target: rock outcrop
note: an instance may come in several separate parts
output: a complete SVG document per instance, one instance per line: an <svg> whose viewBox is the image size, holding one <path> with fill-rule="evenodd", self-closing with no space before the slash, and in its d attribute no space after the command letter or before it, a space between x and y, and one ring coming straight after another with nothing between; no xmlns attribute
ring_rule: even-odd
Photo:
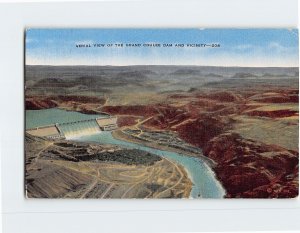
<svg viewBox="0 0 300 233"><path fill-rule="evenodd" d="M227 133L216 136L208 142L203 151L205 155L218 163L214 169L218 177L221 181L227 191L227 197L272 198L289 198L298 196L298 152L285 149L275 145L268 145L251 140L245 139L234 133Z"/></svg>

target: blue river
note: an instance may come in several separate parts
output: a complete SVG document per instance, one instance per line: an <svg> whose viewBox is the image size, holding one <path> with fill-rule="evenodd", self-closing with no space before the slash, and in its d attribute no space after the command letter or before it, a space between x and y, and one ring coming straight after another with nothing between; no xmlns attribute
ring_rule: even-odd
<svg viewBox="0 0 300 233"><path fill-rule="evenodd" d="M134 148L149 152L171 160L184 167L190 178L193 184L193 186L190 194L190 198L223 198L225 194L225 191L220 182L216 178L214 173L210 167L200 158L193 157L178 153L169 151L161 150L117 139L112 136L111 132L105 131L100 132L90 135L86 135L72 138L68 140L73 140L87 142L92 142L102 144L110 144L117 145L128 148ZM74 121L88 119L94 119L97 117L101 117L102 115L89 115L76 112L68 111L57 109L49 109L45 110L26 110L26 129L41 126L59 123L73 122ZM83 127L80 125L74 124L74 132L77 132Z"/></svg>

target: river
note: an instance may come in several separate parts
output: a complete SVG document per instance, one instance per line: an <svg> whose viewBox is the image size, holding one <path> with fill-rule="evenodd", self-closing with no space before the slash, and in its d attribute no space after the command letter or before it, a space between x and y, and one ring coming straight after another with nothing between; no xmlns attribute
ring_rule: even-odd
<svg viewBox="0 0 300 233"><path fill-rule="evenodd" d="M225 190L216 178L214 173L208 165L200 158L193 157L178 153L169 151L161 150L117 139L112 136L111 132L107 131L90 131L94 133L87 135L81 135L80 133L83 129L84 125L74 124L71 129L68 129L68 135L70 135L70 130L74 131L74 136L66 139L85 142L92 142L102 144L110 144L117 145L128 148L134 148L149 152L171 160L184 167L188 174L193 184L193 186L190 194L190 198L223 198L225 194ZM26 110L26 129L36 127L58 123L74 122L75 121L87 119L94 119L98 117L102 117L104 115L89 115L76 112L68 111L57 109L49 109L45 110Z"/></svg>

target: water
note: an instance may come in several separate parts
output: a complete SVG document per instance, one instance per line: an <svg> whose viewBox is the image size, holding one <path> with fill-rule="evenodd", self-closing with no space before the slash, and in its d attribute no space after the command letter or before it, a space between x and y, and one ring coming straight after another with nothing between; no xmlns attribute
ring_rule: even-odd
<svg viewBox="0 0 300 233"><path fill-rule="evenodd" d="M105 144L111 144L118 145L129 148L135 148L146 151L151 153L156 154L176 162L184 167L188 173L190 178L194 184L190 196L192 198L199 198L199 196L203 198L221 198L226 194L223 188L208 165L199 158L185 156L181 154L174 152L160 150L137 144L116 139L112 136L111 132L104 131L97 134L86 136L81 137L76 139L77 141L94 142Z"/></svg>
<svg viewBox="0 0 300 233"><path fill-rule="evenodd" d="M97 134L97 133L101 132L100 128L96 121L97 120L90 120L88 121L78 122L74 124L59 124L58 127L64 135L66 139L71 140L69 139L74 139L82 136L89 135Z"/></svg>
<svg viewBox="0 0 300 233"><path fill-rule="evenodd" d="M50 125L57 123L65 123L77 121L84 120L94 119L100 117L107 117L106 115L96 114L84 114L77 112L69 111L53 108L52 109L38 110L26 110L26 129L33 128L41 126Z"/></svg>
<svg viewBox="0 0 300 233"><path fill-rule="evenodd" d="M67 138L68 139L87 142L94 142L102 144L110 144L117 145L128 148L134 148L146 151L166 158L176 162L184 167L193 183L192 190L190 196L192 198L221 198L226 194L220 183L216 178L213 172L205 162L198 158L186 156L178 153L151 148L143 145L127 142L113 138L111 132L105 131L100 131L93 123L97 124L96 121L89 121L87 122L82 122L75 124L67 124L59 126ZM73 112L55 109L49 109L47 110L38 110L26 111L26 128L29 128L58 123L72 122L80 120L93 119L102 115L89 115Z"/></svg>

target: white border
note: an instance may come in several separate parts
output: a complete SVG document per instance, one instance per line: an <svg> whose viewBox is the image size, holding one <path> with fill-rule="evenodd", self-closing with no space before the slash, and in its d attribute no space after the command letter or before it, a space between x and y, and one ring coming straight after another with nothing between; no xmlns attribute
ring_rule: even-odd
<svg viewBox="0 0 300 233"><path fill-rule="evenodd" d="M61 233L72 232L137 232L202 231L263 230L293 230L300 229L300 223L297 218L300 214L300 205L299 198L291 200L126 200L25 200L23 189L24 160L23 153L23 99L24 29L28 27L57 27L128 28L191 28L214 27L247 28L251 27L262 28L293 28L297 27L297 0L205 0L200 1L119 1L91 3L13 3L0 5L0 90L1 112L0 116L1 128L0 133L2 189L2 202L3 232Z"/></svg>

